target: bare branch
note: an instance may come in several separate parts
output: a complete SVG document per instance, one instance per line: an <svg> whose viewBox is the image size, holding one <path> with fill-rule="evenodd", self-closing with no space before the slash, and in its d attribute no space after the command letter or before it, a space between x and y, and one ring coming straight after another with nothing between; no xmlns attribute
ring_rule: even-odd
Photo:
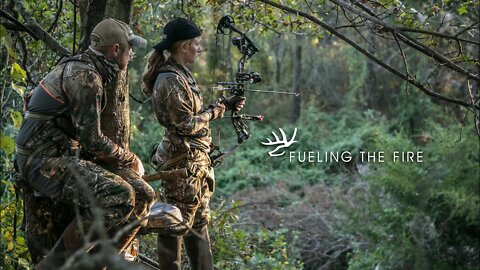
<svg viewBox="0 0 480 270"><path fill-rule="evenodd" d="M340 0L331 0L331 2L340 6L341 6L347 10L379 25L383 27L385 31L393 33L396 32L398 38L411 47L426 55L430 56L441 63L445 65L451 69L460 73L470 78L480 82L480 77L477 75L471 73L459 66L454 63L453 62L437 52L429 48L408 35L404 33L398 28L390 25L384 21L379 19L374 15L365 12L357 9L350 5ZM363 4L357 2L357 5L363 6Z"/></svg>
<svg viewBox="0 0 480 270"><path fill-rule="evenodd" d="M22 68L26 71L27 79L32 85L36 85L37 83L32 80L31 74L28 68L27 67L27 63L28 51L26 42L19 34L18 39L20 44L23 52L22 63Z"/></svg>
<svg viewBox="0 0 480 270"><path fill-rule="evenodd" d="M387 64L372 54L338 31L333 27L329 25L315 17L311 15L296 9L286 6L280 4L269 0L259 0L266 4L303 17L322 27L331 32L331 33L352 46L358 51L366 56L376 63L378 64L395 75L403 79L408 81L419 89L423 92L428 95L448 102L457 104L465 107L470 108L480 109L480 105L473 105L468 102L461 100L444 96L435 92L428 90L425 86L414 79L402 73L395 68Z"/></svg>
<svg viewBox="0 0 480 270"><path fill-rule="evenodd" d="M405 73L407 77L412 78L412 77L409 72L408 67L408 65L406 57L399 41L396 34L394 33L393 35L397 44L398 47L401 53L401 57L402 56L405 69ZM406 93L409 94L408 87L408 81L407 79L406 88Z"/></svg>
<svg viewBox="0 0 480 270"><path fill-rule="evenodd" d="M308 0L304 0L305 3L309 9L312 14L318 13L314 11L311 6L311 3L308 2Z"/></svg>
<svg viewBox="0 0 480 270"><path fill-rule="evenodd" d="M429 35L433 36L442 37L442 38L454 40L477 45L480 45L480 42L471 40L464 39L457 36L456 35L454 36L440 33L426 30L420 29L414 29L402 27L397 29L403 32L407 32L420 33Z"/></svg>
<svg viewBox="0 0 480 270"><path fill-rule="evenodd" d="M476 113L475 111L473 112L474 118L474 125L478 136L480 137L480 119L479 115L480 115L478 111ZM467 87L471 103L475 105L476 101L472 90L472 86L469 80L467 80ZM478 103L478 100L477 101Z"/></svg>
<svg viewBox="0 0 480 270"><path fill-rule="evenodd" d="M55 18L51 25L50 26L47 31L49 33L51 33L57 25L58 20L63 10L63 0L58 0L57 4L58 8L56 13Z"/></svg>
<svg viewBox="0 0 480 270"><path fill-rule="evenodd" d="M469 26L464 29L455 35L456 36L458 37L459 36L465 32L469 30L474 28L475 26L476 25L480 23L480 20L477 20L477 21L473 23Z"/></svg>
<svg viewBox="0 0 480 270"><path fill-rule="evenodd" d="M366 43L373 47L375 47L371 42L366 39L362 33L358 30L358 26L356 22L355 22L359 16L356 17L352 19L350 19L346 13L345 9L342 7L340 7L343 13L345 18L351 23L352 23L352 27L360 36ZM360 24L366 21L367 20L363 19L357 23Z"/></svg>

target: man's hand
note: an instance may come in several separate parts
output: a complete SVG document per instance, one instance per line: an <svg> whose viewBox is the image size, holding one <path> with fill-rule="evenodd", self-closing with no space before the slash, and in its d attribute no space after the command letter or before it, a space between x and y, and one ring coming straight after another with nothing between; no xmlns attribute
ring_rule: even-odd
<svg viewBox="0 0 480 270"><path fill-rule="evenodd" d="M239 111L244 107L246 98L243 96L232 96L225 99L224 102L229 110L238 111Z"/></svg>
<svg viewBox="0 0 480 270"><path fill-rule="evenodd" d="M140 176L143 176L145 174L145 170L141 161L136 155L135 158L131 166L131 169L135 172Z"/></svg>

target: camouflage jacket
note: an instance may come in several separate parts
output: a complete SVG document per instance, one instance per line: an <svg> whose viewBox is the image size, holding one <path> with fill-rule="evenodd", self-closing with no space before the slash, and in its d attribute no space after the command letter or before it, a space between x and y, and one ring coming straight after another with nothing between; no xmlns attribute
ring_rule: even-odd
<svg viewBox="0 0 480 270"><path fill-rule="evenodd" d="M106 163L123 166L130 166L135 157L134 154L116 144L102 133L100 122L100 114L105 105L105 99L104 86L116 76L118 72L117 64L107 59L102 55L89 49L86 52L63 61L56 66L51 72L47 74L34 91L27 107L27 112L16 139L17 146L33 150L47 141L53 141L58 145L68 148L80 146L83 152ZM55 119L45 120L27 116L29 113L40 115L55 115ZM52 156L61 155L52 151L44 155Z"/></svg>
<svg viewBox="0 0 480 270"><path fill-rule="evenodd" d="M162 144L168 152L178 154L189 151L193 148L206 152L210 151L211 138L209 122L212 117L212 113L211 109L204 109L202 95L198 86L190 71L185 67L178 63L173 58L169 58L162 66L153 88L152 95L156 116L160 124L166 128Z"/></svg>

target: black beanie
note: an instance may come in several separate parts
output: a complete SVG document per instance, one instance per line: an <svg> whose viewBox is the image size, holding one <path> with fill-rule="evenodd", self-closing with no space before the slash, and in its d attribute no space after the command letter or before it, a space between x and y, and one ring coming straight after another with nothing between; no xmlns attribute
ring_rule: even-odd
<svg viewBox="0 0 480 270"><path fill-rule="evenodd" d="M175 42L195 38L201 35L201 31L193 21L183 18L178 18L174 19L169 22L165 25L163 33L164 33L162 41L153 46L154 49L160 53L167 49L169 49Z"/></svg>

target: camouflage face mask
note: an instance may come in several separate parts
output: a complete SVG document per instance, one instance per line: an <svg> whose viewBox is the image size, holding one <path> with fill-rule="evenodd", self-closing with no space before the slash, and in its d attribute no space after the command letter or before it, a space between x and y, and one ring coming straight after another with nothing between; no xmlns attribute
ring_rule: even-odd
<svg viewBox="0 0 480 270"><path fill-rule="evenodd" d="M86 53L88 53L91 57L94 62L94 63L102 77L104 81L104 86L108 84L114 80L118 74L119 70L119 68L118 64L111 60L107 59L104 55L100 55L96 54L90 50L87 50Z"/></svg>

